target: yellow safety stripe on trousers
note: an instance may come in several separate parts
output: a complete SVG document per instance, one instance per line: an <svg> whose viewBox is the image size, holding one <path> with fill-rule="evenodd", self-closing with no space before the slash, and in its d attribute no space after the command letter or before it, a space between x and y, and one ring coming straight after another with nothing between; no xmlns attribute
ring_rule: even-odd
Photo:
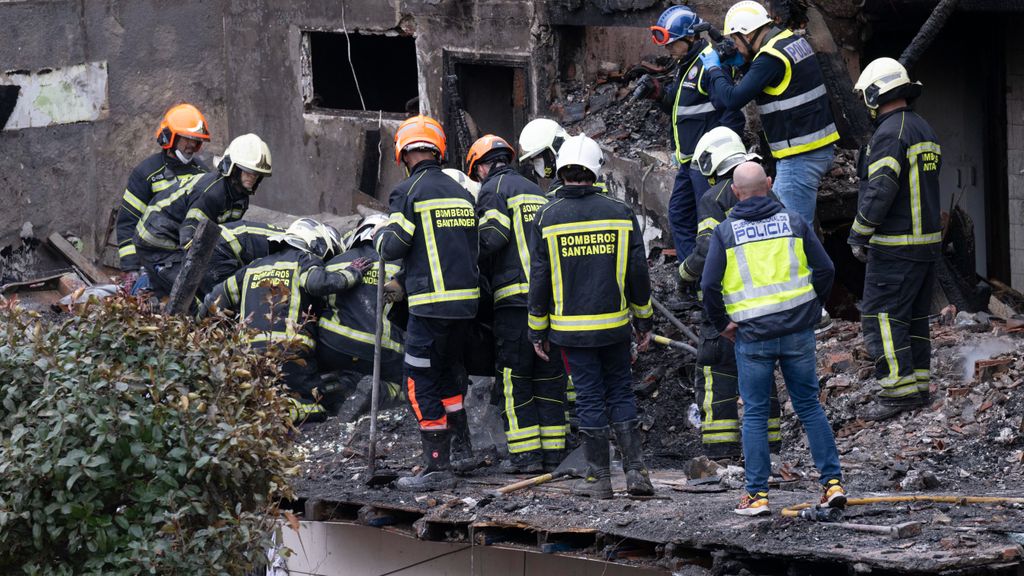
<svg viewBox="0 0 1024 576"><path fill-rule="evenodd" d="M896 350L892 335L891 320L888 313L878 313L877 318L883 351L883 355L889 368L889 375L880 382L883 388L897 384L900 379L899 374L899 363L896 354Z"/></svg>
<svg viewBox="0 0 1024 576"><path fill-rule="evenodd" d="M740 431L728 432L705 433L702 431L701 439L703 444L728 443L735 443L740 442Z"/></svg>
<svg viewBox="0 0 1024 576"><path fill-rule="evenodd" d="M630 302L630 309L636 318L645 319L653 317L653 308L650 299L648 299L647 303L638 305Z"/></svg>
<svg viewBox="0 0 1024 576"><path fill-rule="evenodd" d="M375 344L376 335L361 331L341 324L330 317L322 316L319 320L318 324L320 328L337 335L362 343L371 345ZM404 350L402 345L390 339L386 333L382 338L382 343L383 347L402 354ZM385 321L385 332L389 332L389 328L390 322Z"/></svg>
<svg viewBox="0 0 1024 576"><path fill-rule="evenodd" d="M714 383L714 373L711 366L702 366L704 381L704 400L702 404L702 416L701 429L702 433L706 431L711 431L722 430L739 432L739 421L736 419L727 419L715 420L713 417L714 391L713 387Z"/></svg>
<svg viewBox="0 0 1024 576"><path fill-rule="evenodd" d="M513 392L514 385L512 378L512 372L510 367L504 367L501 372L503 386L502 391L504 399L504 410L507 421L506 439L510 440L514 440L530 436L529 432L530 428L525 431L520 431L518 424L518 418L515 412L515 404ZM539 433L539 427L532 432Z"/></svg>
<svg viewBox="0 0 1024 576"><path fill-rule="evenodd" d="M921 380L930 380L930 369L915 369L914 374L915 372L915 378L920 381Z"/></svg>
<svg viewBox="0 0 1024 576"><path fill-rule="evenodd" d="M724 431L739 430L740 421L735 419L713 420L709 419L701 422L701 430L714 431ZM706 413L706 418L710 418L710 412Z"/></svg>
<svg viewBox="0 0 1024 576"><path fill-rule="evenodd" d="M282 261L263 266L253 267L246 269L244 275L240 303L245 304L252 276L265 272L276 270L291 271L291 276L288 313L286 319L288 328L284 334L291 336L303 336L295 329L302 325L300 317L302 274L299 264L295 262Z"/></svg>
<svg viewBox="0 0 1024 576"><path fill-rule="evenodd" d="M511 284L495 290L494 295L494 303L509 297L521 294L529 294L529 284L525 283L519 283L517 284Z"/></svg>
<svg viewBox="0 0 1024 576"><path fill-rule="evenodd" d="M137 197L129 189L125 189L122 199L123 203L122 206L128 205L127 206L135 209L140 216L147 209L147 204Z"/></svg>
<svg viewBox="0 0 1024 576"><path fill-rule="evenodd" d="M628 310L624 309L617 312L593 315L550 315L552 330L571 332L576 331L608 330L626 325L629 321Z"/></svg>
<svg viewBox="0 0 1024 576"><path fill-rule="evenodd" d="M698 224L698 233L706 231L711 231L715 229L720 223L717 219L711 217L707 217Z"/></svg>
<svg viewBox="0 0 1024 576"><path fill-rule="evenodd" d="M533 330L541 331L546 330L550 327L549 317L548 315L538 316L531 314L528 317L528 327Z"/></svg>
<svg viewBox="0 0 1024 576"><path fill-rule="evenodd" d="M893 156L887 156L873 162L868 168L868 175L869 179L874 173L886 167L890 169L899 177L901 173L901 167L898 161Z"/></svg>
<svg viewBox="0 0 1024 576"><path fill-rule="evenodd" d="M485 212L480 220L479 225L482 228L492 220L493 220L507 228L511 228L511 221L509 217L494 207Z"/></svg>
<svg viewBox="0 0 1024 576"><path fill-rule="evenodd" d="M527 441L507 442L509 453L516 454L542 449L542 443L539 437Z"/></svg>
<svg viewBox="0 0 1024 576"><path fill-rule="evenodd" d="M791 309L817 298L810 278L810 274L802 244L802 240L794 237L782 237L739 245L727 249L727 262L725 276L723 280L723 297L729 317L736 323ZM783 259L788 261L788 266L782 263Z"/></svg>
<svg viewBox="0 0 1024 576"><path fill-rule="evenodd" d="M859 218L856 218L853 223L852 230L856 233L865 236L870 236L875 232L875 227L870 227L865 225L861 223Z"/></svg>
<svg viewBox="0 0 1024 576"><path fill-rule="evenodd" d="M560 437L564 436L565 432L565 425L559 425L557 426L540 426L540 433L542 437Z"/></svg>
<svg viewBox="0 0 1024 576"><path fill-rule="evenodd" d="M466 289L445 291L436 291L409 296L409 307L445 302L467 300L475 299L479 298L479 288Z"/></svg>
<svg viewBox="0 0 1024 576"><path fill-rule="evenodd" d="M512 219L518 254L524 277L529 283L531 262L531 256L525 228L525 218L522 206L529 205L535 205L534 212L547 201L544 197L533 194L520 194L509 198L506 202L512 213Z"/></svg>
<svg viewBox="0 0 1024 576"><path fill-rule="evenodd" d="M119 258L124 258L128 256L136 255L136 248L133 244L129 243L118 248L118 254Z"/></svg>

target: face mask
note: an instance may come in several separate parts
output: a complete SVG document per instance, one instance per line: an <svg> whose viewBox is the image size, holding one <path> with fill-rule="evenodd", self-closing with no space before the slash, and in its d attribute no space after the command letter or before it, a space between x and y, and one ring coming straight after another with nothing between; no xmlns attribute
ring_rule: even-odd
<svg viewBox="0 0 1024 576"><path fill-rule="evenodd" d="M544 178L548 178L546 163L542 157L534 157L531 161L534 171L538 177Z"/></svg>
<svg viewBox="0 0 1024 576"><path fill-rule="evenodd" d="M182 164L186 164L190 163L194 155L186 155L179 150L175 149L174 152L177 158Z"/></svg>

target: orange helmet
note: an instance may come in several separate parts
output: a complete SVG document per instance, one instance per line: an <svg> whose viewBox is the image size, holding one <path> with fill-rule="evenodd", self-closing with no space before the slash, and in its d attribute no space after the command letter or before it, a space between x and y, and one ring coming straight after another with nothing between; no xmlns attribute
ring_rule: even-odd
<svg viewBox="0 0 1024 576"><path fill-rule="evenodd" d="M171 149L174 145L177 137L181 136L203 141L210 141L210 134L208 125L204 116L195 106L186 103L174 106L167 111L156 132L157 143L164 149Z"/></svg>
<svg viewBox="0 0 1024 576"><path fill-rule="evenodd" d="M508 154L510 160L514 153L513 149L508 142L498 136L491 134L487 134L480 138L471 146L466 158L467 170L468 175L473 179L476 164L492 153L499 152L504 152Z"/></svg>
<svg viewBox="0 0 1024 576"><path fill-rule="evenodd" d="M401 163L401 153L406 150L419 149L431 149L437 152L442 158L446 151L446 138L441 124L432 118L421 115L417 115L406 120L400 125L395 135L395 155L396 163Z"/></svg>

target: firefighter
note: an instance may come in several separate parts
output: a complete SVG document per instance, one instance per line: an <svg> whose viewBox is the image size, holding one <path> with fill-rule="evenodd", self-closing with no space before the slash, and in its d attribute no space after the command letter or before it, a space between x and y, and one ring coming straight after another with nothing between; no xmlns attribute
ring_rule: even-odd
<svg viewBox="0 0 1024 576"><path fill-rule="evenodd" d="M741 441L738 410L739 394L736 363L732 342L721 337L705 315L701 327L701 340L698 351L696 400L701 412L701 437L706 454L713 459L725 458L738 459L741 453ZM710 240L715 228L724 220L738 201L732 191L732 175L735 168L743 162L761 159L758 155L747 153L740 136L727 127L716 127L704 135L695 147L693 164L713 184L698 205L699 228L695 249L679 266L680 279L685 283L699 285ZM772 452L778 452L781 447L781 411L776 389L772 386L768 424L769 445Z"/></svg>
<svg viewBox="0 0 1024 576"><path fill-rule="evenodd" d="M203 297L216 285L225 280L239 269L258 259L269 255L280 244L270 242L269 237L282 234L286 230L274 225L243 220L220 225L220 238L212 254L203 280L199 287L198 297Z"/></svg>
<svg viewBox="0 0 1024 576"><path fill-rule="evenodd" d="M390 213L388 224L375 236L376 249L387 262L402 259L405 271L404 284L410 314L406 332L404 361L406 393L420 429L426 466L418 475L398 479L399 490L418 491L434 490L454 486L456 481L451 471L452 452L471 455L467 417L459 387L457 370L462 364L463 341L471 320L476 316L479 296L478 251L478 231L473 199L469 192L441 171L440 163L446 151L446 139L441 125L430 117L416 116L403 122L395 134L395 161L405 165L409 176L392 191L389 201Z"/></svg>
<svg viewBox="0 0 1024 576"><path fill-rule="evenodd" d="M156 140L162 151L149 156L132 170L122 198L116 222L119 262L120 267L132 281L141 267L133 240L137 223L145 212L153 196L177 183L186 177L207 172L208 168L196 155L204 143L210 140L209 127L204 116L195 106L186 103L174 106L165 113L156 133Z"/></svg>
<svg viewBox="0 0 1024 576"><path fill-rule="evenodd" d="M767 426L771 392L775 387L774 368L780 364L792 405L803 426L823 488L822 505L841 508L846 502L838 454L831 428L818 398L819 390L816 372L814 327L820 316L820 307L830 291L835 268L810 225L797 214L769 197L772 182L758 163L746 162L734 169L732 189L739 201L711 236L701 282L706 315L722 337L734 341L740 392L744 407L742 439L747 491L734 511L743 516L769 515L768 479L771 468Z"/></svg>
<svg viewBox="0 0 1024 576"><path fill-rule="evenodd" d="M344 392L354 390L364 377L373 373L376 321L377 284L380 280L379 257L373 246L373 234L387 222L387 216L380 214L363 218L349 238L347 251L327 261L326 271L341 273L355 262L364 259L372 263L362 275L361 282L351 290L328 296L318 322L318 366L324 372L335 372L339 388ZM403 330L389 321L390 303L385 306L383 321L381 371L384 403L401 398L400 385L402 377ZM396 264L387 264L384 281L391 282L401 267Z"/></svg>
<svg viewBox="0 0 1024 576"><path fill-rule="evenodd" d="M930 125L912 109L912 104L921 92L921 84L910 81L906 69L892 58L878 58L864 69L855 86L874 117L876 129L866 149L861 152L858 172L861 180L857 212L848 240L856 257L867 264L861 311L865 344L876 365L876 376L881 386L875 402L864 415L864 420L881 420L930 403L930 355L929 317L936 262L940 255L941 237L939 172L941 168L941 148Z"/></svg>
<svg viewBox="0 0 1024 576"><path fill-rule="evenodd" d="M254 348L264 349L270 346L277 346L284 350L287 360L282 366L283 381L299 401L293 404L293 420L320 420L327 416L321 404L319 375L316 360L316 324L308 320L319 316L321 299L351 289L359 284L362 276L370 267L371 261L365 258L356 259L342 270L330 272L324 267L324 258L330 259L340 248L340 236L336 230L307 218L300 218L282 234L270 237L270 242L282 245L271 254L254 261L215 287L205 298L202 311L207 312L218 305L238 313L255 332L251 342Z"/></svg>
<svg viewBox="0 0 1024 576"><path fill-rule="evenodd" d="M681 262L694 250L697 228L697 204L710 186L706 179L691 161L696 143L707 131L717 126L725 126L742 133L746 119L739 109L727 110L725 106L713 103L709 97L709 80L701 56L714 52L713 47L694 29L704 22L689 6L670 6L661 14L656 25L650 27L654 44L665 47L673 60L677 61L675 79L664 88L650 75L641 76L640 82L649 98L656 100L664 111L671 114L674 146L674 158L679 165L669 203L669 218L677 258Z"/></svg>
<svg viewBox="0 0 1024 576"><path fill-rule="evenodd" d="M528 319L530 335L537 356L547 363L553 345L561 347L576 386L579 429L589 470L577 488L581 494L598 498L611 498L609 443L611 429L621 452L630 495L653 495L653 489L643 462L640 425L632 389L630 312L638 335L638 351L647 351L652 325L651 288L642 235L636 218L629 206L602 193L595 185L605 159L596 142L582 134L565 140L557 156L557 174L565 183L553 199L539 209L534 220Z"/></svg>
<svg viewBox="0 0 1024 576"><path fill-rule="evenodd" d="M468 153L467 164L470 175L482 183L476 211L480 225L480 257L491 259L490 285L493 291L496 374L501 386L501 408L510 458L502 466L502 471L509 473L532 473L554 470L562 460L566 440L565 375L560 353L557 349L550 352L548 361L536 357L527 333L527 310L534 215L548 200L538 186L515 171L512 166L514 151L508 143L497 136L486 135L475 142Z"/></svg>
<svg viewBox="0 0 1024 576"><path fill-rule="evenodd" d="M834 142L839 140L822 74L813 50L806 39L792 30L776 27L765 8L754 0L744 0L733 5L726 14L723 34L730 36L735 43L737 53L734 60L725 64L743 63L750 66L737 84L723 70L718 53L712 50L701 55L709 80L711 101L717 106L738 111L753 99L756 103L771 154L776 160L776 178L773 190L784 206L798 214L813 227L815 217L817 193L821 179L831 166L834 153Z"/></svg>
<svg viewBox="0 0 1024 576"><path fill-rule="evenodd" d="M269 148L255 133L236 137L229 145L215 172L189 178L157 194L137 224L133 241L141 262L145 266L155 292L159 296L168 295L180 269L185 253L200 222L207 219L219 224L240 220L248 208L249 196L253 195L263 178L271 175L272 168Z"/></svg>

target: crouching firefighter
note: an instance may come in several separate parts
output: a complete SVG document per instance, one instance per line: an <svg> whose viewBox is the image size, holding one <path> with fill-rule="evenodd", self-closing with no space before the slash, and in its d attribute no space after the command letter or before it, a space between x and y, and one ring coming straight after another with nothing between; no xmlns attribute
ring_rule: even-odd
<svg viewBox="0 0 1024 576"><path fill-rule="evenodd" d="M858 210L848 241L855 257L867 264L861 309L864 338L869 354L875 359L876 377L881 387L875 402L862 417L866 420L884 420L904 411L928 405L930 401L930 355L929 315L935 273L934 267L941 248L940 191L941 148L930 125L912 109L911 104L921 93L920 83L911 82L904 66L890 58L878 58L865 68L855 86L874 117L876 129L866 149L860 153Z"/></svg>
<svg viewBox="0 0 1024 576"><path fill-rule="evenodd" d="M407 169L409 177L393 190L389 199L390 213L388 224L374 237L377 250L386 261L403 260L409 316L406 334L404 363L407 397L420 428L426 466L418 475L398 479L397 486L399 490L424 491L453 487L456 483L451 464L453 452L459 460L472 458L468 421L459 387L458 372L462 362L465 335L478 309L479 290L477 221L471 194L442 171L440 164L446 149L444 130L436 120L423 116L416 116L403 122L395 134L395 160Z"/></svg>
<svg viewBox="0 0 1024 576"><path fill-rule="evenodd" d="M272 249L280 247L281 243L269 241L271 236L281 235L286 229L274 225L243 220L220 225L220 237L214 249L205 275L199 287L198 297L204 297L216 285L225 280L239 269L258 259L269 255Z"/></svg>
<svg viewBox="0 0 1024 576"><path fill-rule="evenodd" d="M236 137L229 145L215 172L193 177L163 191L156 195L137 224L133 241L140 260L150 278L154 291L158 297L169 295L199 223L207 219L219 224L240 220L248 208L250 196L254 194L263 178L270 176L272 171L270 151L266 144L254 133Z"/></svg>
<svg viewBox="0 0 1024 576"><path fill-rule="evenodd" d="M362 275L372 263L367 259L356 260L340 272L327 272L322 259L332 257L340 248L340 236L336 230L309 219L303 218L295 221L283 234L269 238L272 243L278 243L282 246L270 255L252 262L218 285L206 296L201 314L218 305L238 313L256 332L251 341L254 348L265 349L274 346L284 351L286 360L282 366L283 383L300 399L292 405L292 418L297 421L314 421L326 418L319 393L319 376L316 360L316 315L320 313L321 298L340 293L358 285Z"/></svg>
<svg viewBox="0 0 1024 576"><path fill-rule="evenodd" d="M647 351L652 324L651 287L642 235L634 213L627 205L602 193L594 184L600 174L604 160L599 144L582 134L565 140L557 156L558 175L565 183L554 199L539 209L534 220L528 323L536 355L548 362L552 344L561 346L576 387L579 429L588 466L587 476L576 485L578 493L597 498L611 498L609 443L612 430L621 453L629 493L637 496L654 494L642 457L642 438L632 386L630 312L638 335L638 350Z"/></svg>
<svg viewBox="0 0 1024 576"><path fill-rule="evenodd" d="M534 231L533 222L536 213L548 200L539 187L515 171L512 166L513 148L498 136L487 135L475 142L468 153L467 164L471 177L482 182L477 208L480 225L480 258L492 258L490 282L493 292L496 373L501 386L501 407L510 459L502 464L502 471L510 473L534 473L542 470L553 471L564 457L566 431L565 376L560 350L552 349L547 360L536 357L527 332L527 312L531 259L530 247Z"/></svg>
<svg viewBox="0 0 1024 576"><path fill-rule="evenodd" d="M704 313L701 328L701 341L698 349L696 399L701 412L701 437L706 454L711 458L738 458L741 454L741 436L738 409L739 390L737 380L738 376L733 343L720 335ZM699 285L710 241L715 228L723 221L738 201L732 189L734 169L741 163L760 159L759 155L747 153L740 137L727 127L716 127L706 134L696 143L693 164L712 185L698 203L698 229L695 249L679 266L680 280L688 284ZM776 389L772 386L768 424L769 445L774 453L781 447L781 411Z"/></svg>
<svg viewBox="0 0 1024 576"><path fill-rule="evenodd" d="M373 234L387 223L387 216L380 214L363 218L348 239L349 247L345 252L329 260L326 267L328 272L343 273L355 262L365 260L373 262L362 275L361 282L350 290L328 296L318 322L318 364L321 371L334 373L334 381L343 394L353 393L366 376L373 374L374 353L376 330L376 305L378 281L390 282L401 268L396 264L387 264L383 280L379 270L379 257L373 246ZM391 306L389 302L384 308L381 369L382 406L401 398L402 361L404 333L388 319ZM362 390L350 400L363 404L350 414L355 416L369 408L367 390Z"/></svg>

